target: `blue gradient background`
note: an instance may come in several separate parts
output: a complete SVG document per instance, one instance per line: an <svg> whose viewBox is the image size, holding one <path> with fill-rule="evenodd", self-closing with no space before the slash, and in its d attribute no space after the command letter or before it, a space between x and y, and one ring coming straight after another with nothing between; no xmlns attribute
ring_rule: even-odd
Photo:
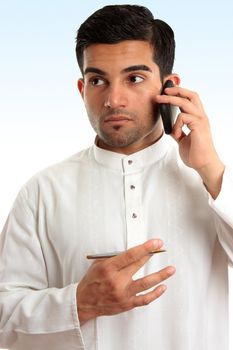
<svg viewBox="0 0 233 350"><path fill-rule="evenodd" d="M75 39L76 31L82 21L95 10L105 5L126 3L128 1L86 1L84 6L81 1L68 0L64 1L44 1L9 0L1 1L0 8L0 160L0 227L2 227L15 197L22 184L34 173L47 166L69 156L93 142L94 134L89 124L82 101L77 91L76 82L80 75L75 56ZM206 1L159 0L157 1L142 1L137 3L149 7L156 17L167 21L175 31L177 47L174 71L180 74L182 85L199 93L211 122L216 147L224 160L232 166L232 102L233 22L233 4L232 0ZM230 313L231 329L233 325L233 298L231 298ZM230 271L230 278L231 295L233 288L233 275ZM231 348L233 348L233 340L231 336Z"/></svg>

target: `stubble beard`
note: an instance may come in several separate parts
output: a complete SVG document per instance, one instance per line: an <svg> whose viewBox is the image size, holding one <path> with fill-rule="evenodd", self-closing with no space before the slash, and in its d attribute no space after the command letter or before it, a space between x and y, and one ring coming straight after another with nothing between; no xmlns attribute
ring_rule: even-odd
<svg viewBox="0 0 233 350"><path fill-rule="evenodd" d="M107 145L111 147L117 148L121 148L129 146L136 142L142 138L144 134L144 127L138 124L137 117L130 115L132 121L129 121L129 123L132 123L132 126L125 125L121 125L105 126L104 118L100 118L98 123L96 119L89 116L90 123L100 139Z"/></svg>
<svg viewBox="0 0 233 350"><path fill-rule="evenodd" d="M129 146L141 139L143 135L142 134L139 129L136 128L128 130L124 130L124 126L112 126L112 131L108 132L104 132L106 131L100 129L96 131L100 139L106 144L111 147L114 147L121 148Z"/></svg>
<svg viewBox="0 0 233 350"><path fill-rule="evenodd" d="M88 115L90 123L100 139L107 145L111 147L117 148L121 148L129 146L139 141L145 137L153 131L158 120L158 116L151 115L144 118L148 120L148 125L143 125L139 120L137 114L124 111L120 110L111 110L97 118L94 117L89 114ZM121 115L121 114L129 116L131 125L121 125L105 126L105 120L107 116L114 115Z"/></svg>

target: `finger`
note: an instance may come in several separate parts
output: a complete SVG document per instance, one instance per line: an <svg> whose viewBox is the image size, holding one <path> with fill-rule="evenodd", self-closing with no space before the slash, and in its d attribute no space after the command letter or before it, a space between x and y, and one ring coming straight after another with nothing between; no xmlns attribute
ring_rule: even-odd
<svg viewBox="0 0 233 350"><path fill-rule="evenodd" d="M158 298L166 291L167 287L164 285L160 285L151 291L147 293L136 296L132 300L134 307L144 306L149 304Z"/></svg>
<svg viewBox="0 0 233 350"><path fill-rule="evenodd" d="M187 136L187 133L184 132L181 126L181 128L174 128L174 126L171 134L171 135L178 143L185 137Z"/></svg>
<svg viewBox="0 0 233 350"><path fill-rule="evenodd" d="M163 244L162 240L158 239L153 239L135 247L131 248L115 257L109 259L109 263L110 263L112 267L118 270L122 269L132 264L136 266L141 259L146 257L146 259L148 255L151 251L160 249L163 245Z"/></svg>
<svg viewBox="0 0 233 350"><path fill-rule="evenodd" d="M195 115L191 115L187 113L180 113L177 118L175 123L173 127L173 136L175 139L179 139L182 135L182 129L185 124L191 132L196 130L199 131L209 130L209 122L207 117L203 118L199 116Z"/></svg>
<svg viewBox="0 0 233 350"><path fill-rule="evenodd" d="M128 275L128 278L132 278L132 276L144 266L149 259L151 259L152 255L147 254L147 255L131 264L124 268L124 273Z"/></svg>
<svg viewBox="0 0 233 350"><path fill-rule="evenodd" d="M142 292L151 288L172 276L176 272L175 267L171 266L169 266L157 272L144 277L132 282L129 293L130 291L131 295L134 295L141 292Z"/></svg>
<svg viewBox="0 0 233 350"><path fill-rule="evenodd" d="M176 86L178 87L174 87L165 89L165 93L168 95L171 95L179 97L186 99L190 101L197 106L203 108L203 106L199 96L196 92L183 88Z"/></svg>
<svg viewBox="0 0 233 350"><path fill-rule="evenodd" d="M187 113L201 115L205 115L205 112L201 101L198 94L195 92L179 87L174 87L165 89L165 94L161 95L157 95L155 98L156 102L161 103L169 103L174 105L178 107L183 111Z"/></svg>
<svg viewBox="0 0 233 350"><path fill-rule="evenodd" d="M196 106L189 100L185 98L174 96L163 95L159 95L157 96L156 97L156 102L161 103L170 104L179 108L183 112L191 114L197 114L197 115L202 113L203 112L199 110L197 106Z"/></svg>
<svg viewBox="0 0 233 350"><path fill-rule="evenodd" d="M142 268L145 264L153 255L154 254L147 254L147 255L131 264L124 268L124 273L128 274L128 276L129 278L133 276L136 272Z"/></svg>
<svg viewBox="0 0 233 350"><path fill-rule="evenodd" d="M194 124L192 125L191 123L193 122L194 118L193 116L183 113L180 113L177 118L172 130L171 136L179 143L183 138L187 136L187 133L184 132L183 127L186 125L190 131L194 129Z"/></svg>

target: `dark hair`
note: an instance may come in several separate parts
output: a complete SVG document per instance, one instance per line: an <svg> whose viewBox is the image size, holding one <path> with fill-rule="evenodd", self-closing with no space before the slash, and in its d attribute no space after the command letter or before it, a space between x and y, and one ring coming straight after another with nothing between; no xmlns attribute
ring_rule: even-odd
<svg viewBox="0 0 233 350"><path fill-rule="evenodd" d="M110 5L96 11L82 24L77 32L76 43L76 55L81 72L83 73L83 54L85 49L92 44L100 43L107 44L115 44L125 40L135 40L148 41L152 46L154 50L154 60L160 70L161 79L172 71L175 53L175 43L173 30L171 28L167 23L158 19L154 19L153 15L146 7L135 5Z"/></svg>

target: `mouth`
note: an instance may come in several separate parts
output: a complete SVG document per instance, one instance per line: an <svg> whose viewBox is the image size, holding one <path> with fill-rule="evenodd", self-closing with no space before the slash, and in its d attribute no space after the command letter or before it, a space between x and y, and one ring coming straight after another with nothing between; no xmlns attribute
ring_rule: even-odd
<svg viewBox="0 0 233 350"><path fill-rule="evenodd" d="M113 116L110 116L106 118L104 122L110 124L120 124L125 123L131 121L132 121L132 119L126 116L120 115L115 116L117 115Z"/></svg>

